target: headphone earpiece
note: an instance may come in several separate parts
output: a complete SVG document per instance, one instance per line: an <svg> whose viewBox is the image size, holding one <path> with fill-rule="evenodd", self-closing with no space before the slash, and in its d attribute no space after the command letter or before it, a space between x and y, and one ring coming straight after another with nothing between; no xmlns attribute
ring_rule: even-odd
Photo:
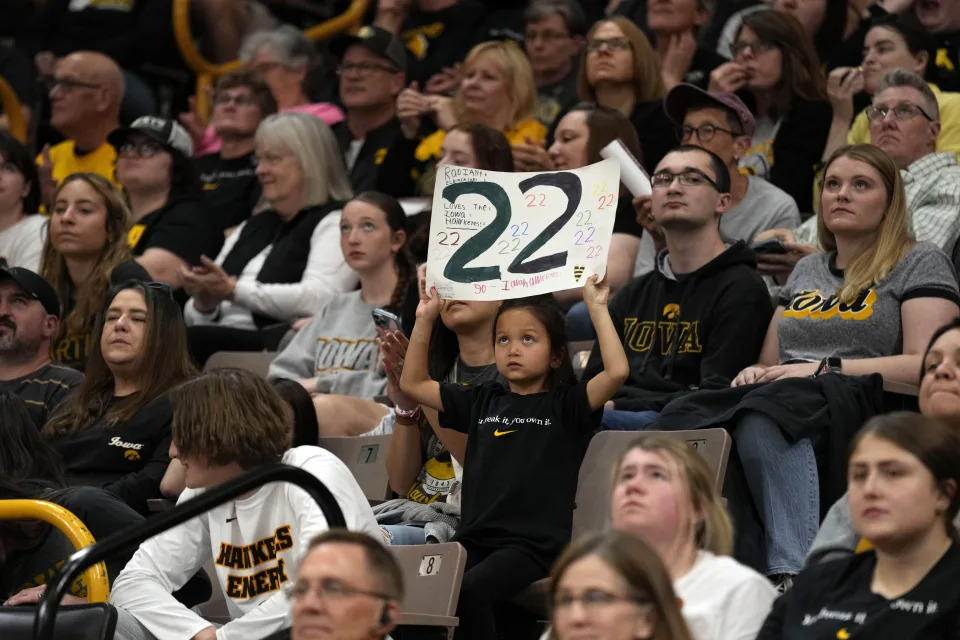
<svg viewBox="0 0 960 640"><path fill-rule="evenodd" d="M380 626L383 627L390 625L393 621L389 611L387 605L385 604L380 620Z"/></svg>

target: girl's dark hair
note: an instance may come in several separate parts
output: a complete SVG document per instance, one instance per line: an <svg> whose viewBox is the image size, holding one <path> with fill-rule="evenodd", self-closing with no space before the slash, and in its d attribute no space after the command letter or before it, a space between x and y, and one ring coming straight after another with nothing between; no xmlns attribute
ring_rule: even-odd
<svg viewBox="0 0 960 640"><path fill-rule="evenodd" d="M0 447L0 476L17 481L27 479L39 479L46 480L57 486L66 486L66 482L63 462L59 454L42 438L23 401L18 397L6 391L0 391L0 440L4 443Z"/></svg>
<svg viewBox="0 0 960 640"><path fill-rule="evenodd" d="M904 14L885 14L871 21L870 28L883 27L896 32L902 37L909 52L914 55L924 51L927 55L927 64L923 74L924 78L929 78L936 67L936 59L937 43L935 37L909 12Z"/></svg>
<svg viewBox="0 0 960 640"><path fill-rule="evenodd" d="M40 500L60 504L74 491L63 484L55 484L46 480L34 478L19 479L0 474L0 500ZM36 520L0 520L0 545L6 541L14 541L19 545L25 548L32 548L46 536L51 526L45 523L38 525Z"/></svg>
<svg viewBox="0 0 960 640"><path fill-rule="evenodd" d="M636 129L630 121L619 110L590 102L580 102L570 109L570 112L581 111L586 114L586 122L589 134L586 152L588 165L602 161L600 151L612 141L620 139L630 152L642 163L643 157Z"/></svg>
<svg viewBox="0 0 960 640"><path fill-rule="evenodd" d="M941 326L935 330L930 339L923 354L918 380L918 385L922 384L923 379L925 376L925 366L926 358L936 341L946 333L955 329L960 329L960 315L948 323Z"/></svg>
<svg viewBox="0 0 960 640"><path fill-rule="evenodd" d="M575 376L568 348L565 316L553 296L549 295L539 295L523 298L505 300L499 309L494 319L493 332L494 343L496 340L497 328L500 317L506 311L522 309L532 314L544 327L550 340L551 356L560 358L560 365L556 368L550 370L546 380L546 388L552 388L561 383L575 381Z"/></svg>
<svg viewBox="0 0 960 640"><path fill-rule="evenodd" d="M773 43L782 53L781 79L779 85L773 89L774 106L770 115L774 120L784 115L796 99L812 101L826 100L826 80L820 68L820 62L812 43L798 20L791 15L770 9L755 12L744 17L742 28L748 27L755 33L758 39Z"/></svg>
<svg viewBox="0 0 960 640"><path fill-rule="evenodd" d="M4 162L14 166L21 174L29 185L29 189L23 203L23 213L28 214L37 213L40 205L40 188L37 168L33 158L25 146L7 132L0 132L0 158Z"/></svg>
<svg viewBox="0 0 960 640"><path fill-rule="evenodd" d="M938 486L951 500L944 517L947 535L954 541L960 542L954 521L960 508L960 435L954 430L937 420L917 413L903 411L873 417L860 429L851 442L848 459L852 456L862 439L869 435L888 441L916 457L929 470Z"/></svg>
<svg viewBox="0 0 960 640"><path fill-rule="evenodd" d="M308 445L318 447L319 429L315 406L310 395L298 381L282 378L274 378L270 381L279 395L290 407L293 420L293 447Z"/></svg>
<svg viewBox="0 0 960 640"><path fill-rule="evenodd" d="M174 299L168 285L130 280L110 290L105 297L93 334L91 353L85 369L85 378L78 391L59 407L41 431L48 438L67 432L85 428L106 415L106 424L111 427L120 422L128 420L138 411L176 385L194 376L196 371L188 356L186 330L179 306ZM118 293L132 289L142 294L146 303L147 313L145 342L139 365L140 390L115 402L107 409L113 397L114 377L103 357L100 344L105 322L106 313Z"/></svg>
<svg viewBox="0 0 960 640"><path fill-rule="evenodd" d="M442 320L435 322L431 335L428 354L428 371L431 378L435 380L444 380L451 371L459 356L459 343L456 333L445 325Z"/></svg>
<svg viewBox="0 0 960 640"><path fill-rule="evenodd" d="M480 169L505 172L514 172L514 163L510 143L502 132L496 130L481 124L462 123L453 127L450 131L462 131L470 135L475 156Z"/></svg>
<svg viewBox="0 0 960 640"><path fill-rule="evenodd" d="M170 187L168 202L187 197L198 198L202 196L202 187L192 160L179 151L168 147L166 151L172 156L171 166Z"/></svg>
<svg viewBox="0 0 960 640"><path fill-rule="evenodd" d="M402 308L405 296L410 282L415 281L417 276L415 263L408 249L410 239L407 224L407 216L399 202L392 196L376 191L367 191L355 196L352 200L372 205L384 212L387 223L392 232L403 231L406 235L405 244L395 253L395 266L398 278L386 309L399 315Z"/></svg>

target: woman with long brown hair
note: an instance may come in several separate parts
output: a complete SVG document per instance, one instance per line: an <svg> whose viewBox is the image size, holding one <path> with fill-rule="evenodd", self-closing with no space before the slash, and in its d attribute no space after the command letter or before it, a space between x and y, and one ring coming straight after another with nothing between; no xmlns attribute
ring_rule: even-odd
<svg viewBox="0 0 960 640"><path fill-rule="evenodd" d="M676 143L673 126L664 112L662 101L666 91L659 67L660 60L644 33L629 20L620 15L597 21L587 34L585 54L581 58L578 80L578 93L581 100L618 110L634 124L642 153L641 161L650 173L663 157Z"/></svg>
<svg viewBox="0 0 960 640"><path fill-rule="evenodd" d="M680 613L679 599L674 593L669 576L656 552L643 542L623 533L612 531L582 538L572 543L559 558L552 571L550 589L553 629L548 637L554 640L572 640L585 637L597 637L606 640L689 640L693 638Z"/></svg>
<svg viewBox="0 0 960 640"><path fill-rule="evenodd" d="M195 371L187 355L186 333L181 314L168 285L131 281L111 290L106 297L96 328L99 338L91 353L84 382L75 396L60 406L41 431L64 460L71 483L98 486L116 495L135 510L146 513L148 499L161 497L160 484L169 464L172 409L166 394L169 389L194 375Z"/></svg>
<svg viewBox="0 0 960 640"><path fill-rule="evenodd" d="M57 291L65 317L53 342L53 358L69 366L82 370L96 341L93 329L105 293L111 283L131 279L151 280L146 271L133 261L127 237L131 222L131 215L121 192L105 178L93 173L77 173L66 177L57 189L41 260L40 273Z"/></svg>
<svg viewBox="0 0 960 640"><path fill-rule="evenodd" d="M770 9L746 15L732 47L733 60L717 68L711 73L710 90L736 92L742 96L755 114L757 127L753 139L754 145L741 160L741 168L768 180L785 191L794 198L801 212L811 212L815 170L820 161L830 128L832 109L827 99L826 84L817 54L802 25L791 15Z"/></svg>

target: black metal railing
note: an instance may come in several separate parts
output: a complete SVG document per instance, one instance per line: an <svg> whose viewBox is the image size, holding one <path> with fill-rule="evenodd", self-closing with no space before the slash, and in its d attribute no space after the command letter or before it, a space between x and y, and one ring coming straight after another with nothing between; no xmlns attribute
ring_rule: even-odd
<svg viewBox="0 0 960 640"><path fill-rule="evenodd" d="M73 582L85 568L132 547L166 530L183 523L221 504L253 490L269 482L285 481L296 485L306 491L317 503L324 515L329 527L345 527L346 523L342 512L333 495L319 479L302 469L282 464L273 464L252 470L240 477L209 490L171 510L153 516L138 526L120 531L76 552L59 568L50 581L40 602L34 625L34 640L52 640L57 609L63 596Z"/></svg>

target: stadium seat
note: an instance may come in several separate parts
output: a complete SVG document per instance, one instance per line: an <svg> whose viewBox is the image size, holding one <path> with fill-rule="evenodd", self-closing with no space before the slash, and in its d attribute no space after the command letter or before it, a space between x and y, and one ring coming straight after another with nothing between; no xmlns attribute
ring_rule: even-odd
<svg viewBox="0 0 960 640"><path fill-rule="evenodd" d="M270 363L275 359L277 353L272 351L251 352L232 351L221 351L210 356L204 366L204 372L209 372L217 369L228 368L239 368L266 378Z"/></svg>
<svg viewBox="0 0 960 640"><path fill-rule="evenodd" d="M415 626L446 627L449 640L459 622L455 616L466 560L466 551L459 543L452 542L440 544L395 546L390 547L401 568L404 578L406 592L400 620L400 625Z"/></svg>
<svg viewBox="0 0 960 640"><path fill-rule="evenodd" d="M346 464L371 504L376 504L384 501L392 496L385 461L391 435L341 437L333 436L319 438L319 446L331 452Z"/></svg>
<svg viewBox="0 0 960 640"><path fill-rule="evenodd" d="M581 378L587 362L594 345L595 341L590 340L586 341L573 341L568 344L568 349L575 374L578 380Z"/></svg>
<svg viewBox="0 0 960 640"><path fill-rule="evenodd" d="M719 493L722 488L732 441L729 434L723 429L705 429L701 430L664 432L658 431L637 432L611 431L598 432L591 440L580 467L572 527L572 540L591 531L602 530L609 518L608 511L615 463L619 457L633 441L639 438L654 436L664 436L684 440L696 448L705 458L713 474L715 492ZM517 596L513 602L546 618L546 599L548 580L544 579L533 584Z"/></svg>
<svg viewBox="0 0 960 640"><path fill-rule="evenodd" d="M53 638L75 640L113 640L117 619L117 610L106 602L80 605L62 606L57 611ZM38 606L17 606L15 607L0 607L0 627L4 640L34 640L34 623Z"/></svg>

